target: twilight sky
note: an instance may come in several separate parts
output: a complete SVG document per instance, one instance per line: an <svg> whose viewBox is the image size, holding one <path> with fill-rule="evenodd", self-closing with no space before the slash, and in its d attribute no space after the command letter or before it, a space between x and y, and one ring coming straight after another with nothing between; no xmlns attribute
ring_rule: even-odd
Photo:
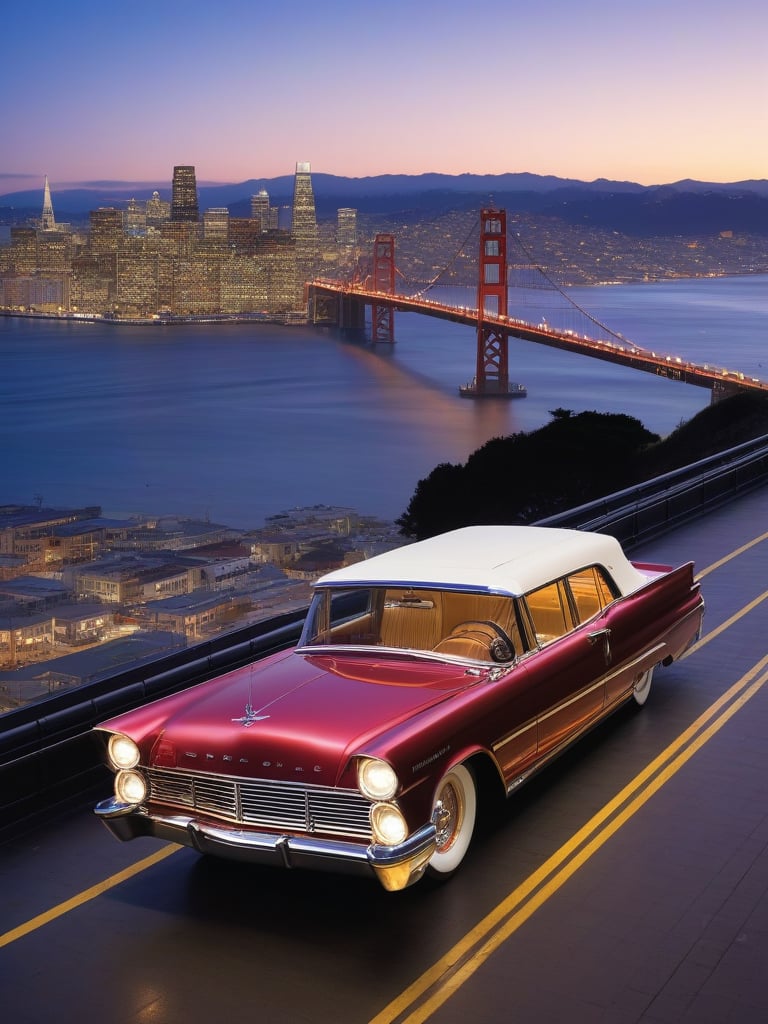
<svg viewBox="0 0 768 1024"><path fill-rule="evenodd" d="M3 42L0 60L0 194L41 185L46 173L54 189L95 181L169 182L174 164L195 164L198 182L233 182L293 173L297 161L311 161L312 171L357 177L380 174L536 172L591 181L599 177L655 184L687 178L724 182L768 177L768 4L763 0L648 0L639 5L613 0L280 0L134 0L129 5L95 0L10 2L0 15Z"/></svg>

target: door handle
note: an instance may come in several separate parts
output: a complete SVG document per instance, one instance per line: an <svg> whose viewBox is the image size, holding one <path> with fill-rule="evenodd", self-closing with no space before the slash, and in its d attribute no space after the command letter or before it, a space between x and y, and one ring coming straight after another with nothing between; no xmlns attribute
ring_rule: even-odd
<svg viewBox="0 0 768 1024"><path fill-rule="evenodd" d="M590 644L595 645L601 638L603 642L605 662L607 667L611 664L612 656L610 641L611 631L608 627L587 633Z"/></svg>

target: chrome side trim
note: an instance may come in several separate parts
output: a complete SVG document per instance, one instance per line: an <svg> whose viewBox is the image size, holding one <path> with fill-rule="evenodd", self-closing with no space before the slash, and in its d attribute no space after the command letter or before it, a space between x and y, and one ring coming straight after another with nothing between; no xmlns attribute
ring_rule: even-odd
<svg viewBox="0 0 768 1024"><path fill-rule="evenodd" d="M582 701L589 693L605 688L606 678L604 675L595 683L581 690L577 693L551 708L546 712L539 716L538 721L544 721L558 714L563 710Z"/></svg>
<svg viewBox="0 0 768 1024"><path fill-rule="evenodd" d="M534 718L529 720L523 725L512 732L502 737L493 743L492 748L493 752L498 755L502 751L504 747L529 731L537 729L538 719Z"/></svg>

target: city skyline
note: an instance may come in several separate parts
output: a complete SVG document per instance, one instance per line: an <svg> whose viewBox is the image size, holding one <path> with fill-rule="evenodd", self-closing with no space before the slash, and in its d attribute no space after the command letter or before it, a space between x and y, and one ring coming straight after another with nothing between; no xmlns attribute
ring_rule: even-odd
<svg viewBox="0 0 768 1024"><path fill-rule="evenodd" d="M605 0L545 0L521 11L506 0L481 0L470 10L425 0L418 5L392 0L385 8L365 10L347 0L316 5L300 0L289 8L258 9L246 0L224 0L214 9L193 9L174 0L159 4L136 0L129 21L124 12L85 0L63 9L45 0L27 10L13 6L4 17L5 48L0 77L9 101L0 120L4 142L0 176L0 194L37 187L46 175L57 189L103 181L164 181L171 165L195 165L200 184L282 176L297 161L311 161L313 172L358 177L386 174L531 172L589 181L600 178L659 185L689 178L720 183L768 176L765 101L768 76L761 49L768 13L760 0L734 0L724 16L722 4L701 0L694 9L678 0L649 0L640 11ZM45 45L23 45L28 36L38 38L43 24Z"/></svg>

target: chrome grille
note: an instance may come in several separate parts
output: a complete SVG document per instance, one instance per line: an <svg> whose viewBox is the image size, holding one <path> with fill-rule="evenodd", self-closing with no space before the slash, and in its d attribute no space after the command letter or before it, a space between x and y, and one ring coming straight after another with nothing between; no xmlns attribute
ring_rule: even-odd
<svg viewBox="0 0 768 1024"><path fill-rule="evenodd" d="M370 840L369 802L355 790L230 777L182 770L144 769L150 786L150 801L192 809L239 824L281 831L332 834Z"/></svg>

